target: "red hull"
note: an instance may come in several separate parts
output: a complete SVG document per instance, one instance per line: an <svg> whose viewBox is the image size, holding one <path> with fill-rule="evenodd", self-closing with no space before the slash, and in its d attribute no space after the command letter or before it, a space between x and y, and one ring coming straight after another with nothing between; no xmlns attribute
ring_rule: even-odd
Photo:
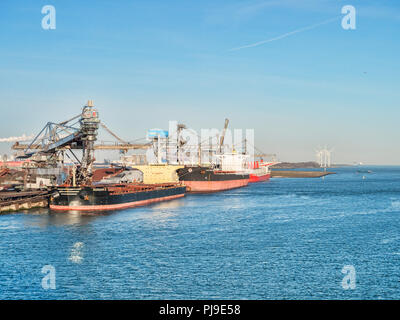
<svg viewBox="0 0 400 320"><path fill-rule="evenodd" d="M250 174L250 176L249 183L253 183L257 182L268 181L270 178L270 173L264 175L260 175L260 176L254 174Z"/></svg>
<svg viewBox="0 0 400 320"><path fill-rule="evenodd" d="M100 211L113 210L129 208L145 205L158 202L170 200L182 197L184 197L184 194L177 194L179 195L168 196L166 197L156 198L145 200L132 202L128 203L108 205L99 205L77 206L70 206L50 205L50 209L60 211Z"/></svg>
<svg viewBox="0 0 400 320"><path fill-rule="evenodd" d="M201 193L214 192L228 190L236 188L244 187L244 186L248 185L249 179L239 179L237 180L212 181L184 181L185 186L186 185L188 192L192 192L192 193L196 192Z"/></svg>

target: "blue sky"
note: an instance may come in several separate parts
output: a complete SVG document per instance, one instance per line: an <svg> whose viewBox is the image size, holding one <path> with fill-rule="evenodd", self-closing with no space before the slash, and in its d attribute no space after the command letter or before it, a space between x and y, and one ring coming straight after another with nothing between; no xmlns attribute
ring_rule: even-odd
<svg viewBox="0 0 400 320"><path fill-rule="evenodd" d="M396 1L348 0L329 0L173 1L126 1L98 0L94 1L50 0L1 0L0 5L0 90L1 104L0 137L37 133L47 121L61 121L79 113L82 105L89 99L93 99L105 123L125 139L132 140L143 137L149 128L168 128L168 120L178 120L197 130L223 127L224 118L228 116L232 128L254 128L257 147L268 153L276 153L282 161L315 160L314 149L325 144L334 148L333 162L359 161L372 164L400 164L399 132L400 26L400 3ZM356 8L357 30L344 30L341 26L341 7L351 4ZM49 4L56 8L56 30L41 29L42 7ZM232 51L231 49L273 38L335 18L339 20L257 46ZM9 152L10 144L0 143L0 153Z"/></svg>

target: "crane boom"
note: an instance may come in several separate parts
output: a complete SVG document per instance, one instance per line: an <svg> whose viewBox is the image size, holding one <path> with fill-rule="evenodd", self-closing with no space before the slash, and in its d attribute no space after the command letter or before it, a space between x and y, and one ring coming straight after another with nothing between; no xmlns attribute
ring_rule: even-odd
<svg viewBox="0 0 400 320"><path fill-rule="evenodd" d="M115 134L102 122L100 122L101 126L110 134L120 142L126 145L130 143L128 143L120 138Z"/></svg>

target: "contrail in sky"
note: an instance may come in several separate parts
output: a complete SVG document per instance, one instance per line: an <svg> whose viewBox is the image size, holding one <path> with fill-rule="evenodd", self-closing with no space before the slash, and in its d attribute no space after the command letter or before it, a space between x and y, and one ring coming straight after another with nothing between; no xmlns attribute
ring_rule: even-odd
<svg viewBox="0 0 400 320"><path fill-rule="evenodd" d="M342 17L335 17L319 23L305 27L286 33L276 37L265 40L250 44L230 49L227 51L235 51L247 48L255 47L264 44L278 40L279 40L292 35L298 33L313 29L319 26L331 23L337 20Z"/></svg>

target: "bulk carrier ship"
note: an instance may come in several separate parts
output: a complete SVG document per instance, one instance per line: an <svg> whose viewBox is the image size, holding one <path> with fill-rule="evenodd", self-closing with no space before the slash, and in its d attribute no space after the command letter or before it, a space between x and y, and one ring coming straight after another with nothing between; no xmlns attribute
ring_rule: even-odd
<svg viewBox="0 0 400 320"><path fill-rule="evenodd" d="M245 156L243 155L232 153L234 154L223 154L217 156L218 162L214 168L201 166L185 166L185 168L177 170L179 180L185 184L188 192L212 192L228 190L247 186L249 182L250 176L244 169L244 160Z"/></svg>
<svg viewBox="0 0 400 320"><path fill-rule="evenodd" d="M63 211L73 210L76 211L101 211L122 209L150 204L184 197L186 190L185 186L174 183L142 184L143 175L139 170L122 168L108 168L95 170L93 176L92 185L88 186L75 186L67 184L57 187L51 195L50 208L54 210Z"/></svg>
<svg viewBox="0 0 400 320"><path fill-rule="evenodd" d="M82 143L83 157L79 167L74 167L65 183L61 186L55 187L50 198L50 209L55 210L91 211L123 209L147 204L179 198L184 196L186 191L186 187L178 183L152 184L144 184L140 182L140 175L137 170L125 169L127 168L95 170L93 169L94 157L94 143L97 139L97 132L99 125L98 113L90 100L87 105L83 109L80 121L80 129L74 136L74 140L78 140Z"/></svg>
<svg viewBox="0 0 400 320"><path fill-rule="evenodd" d="M50 206L51 210L66 211L101 211L123 209L132 207L141 206L153 203L180 198L184 196L186 191L186 187L173 184L159 184L155 185L133 184L116 184L114 185L100 185L93 187L89 186L83 187L61 186L52 194Z"/></svg>
<svg viewBox="0 0 400 320"><path fill-rule="evenodd" d="M179 133L185 126L183 125L177 125L177 135L175 144L170 138L168 130L154 129L149 130L147 137L152 140L153 152L155 156L154 163L143 165L136 164L134 160L130 161L129 157L123 157L119 163L124 164L132 168L140 170L143 174L143 181L150 184L159 183L168 183L173 182L182 184L187 188L187 192L199 192L204 193L221 191L246 186L249 181L249 174L244 172L243 159L236 161L234 166L232 166L232 161L227 161L227 156L223 155L218 155L215 157L218 163L205 165L201 163L200 158L198 164L189 164L180 157L184 152L179 148L186 143L182 141ZM223 145L223 135L219 144ZM234 158L241 156L235 154ZM227 124L227 119L225 125L225 131Z"/></svg>
<svg viewBox="0 0 400 320"><path fill-rule="evenodd" d="M189 166L177 170L179 176L179 180L184 183L188 192L197 193L203 193L221 191L243 187L247 185L249 181L249 174L234 172L236 171L224 171L208 167L194 166Z"/></svg>
<svg viewBox="0 0 400 320"><path fill-rule="evenodd" d="M218 151L213 151L211 141L209 143L209 162L202 163L202 149L200 143L198 147L198 163L194 164L192 159L185 160L180 157L186 152L179 149L188 142L181 138L180 135L181 130L187 127L179 123L174 131L177 136L171 139L168 131L160 129L150 129L147 135L147 139L152 140L152 146L156 164L138 165L133 161L127 164L132 167L139 169L144 173L144 180L151 184L156 181L163 182L179 181L186 186L188 192L213 192L227 190L246 186L250 182L258 182L270 180L270 173L269 166L275 163L253 162L249 164L248 160L250 156L246 154L238 154L234 152L230 154L226 154L223 149L224 139L229 120L225 118L225 125L218 145ZM173 155L169 154L172 149Z"/></svg>
<svg viewBox="0 0 400 320"><path fill-rule="evenodd" d="M188 142L181 138L180 132L187 127L182 124L177 124L175 129L171 130L177 134L172 139L169 132L161 129L152 129L148 131L147 138L152 141L151 145L153 150L150 155L154 154L153 162L145 164L137 164L138 155L128 156L123 156L117 163L138 169L143 173L143 182L149 184L179 182L183 184L187 187L187 192L214 192L238 188L246 186L250 182L257 182L269 180L270 176L269 166L274 163L267 164L256 162L248 164L249 155L233 153L229 154L223 152L224 137L229 122L226 118L224 129L219 142L217 151L213 151L211 141L209 143L209 162L202 163L202 149L200 143L197 147L198 163L194 164L196 161L182 157L185 152L182 148Z"/></svg>

